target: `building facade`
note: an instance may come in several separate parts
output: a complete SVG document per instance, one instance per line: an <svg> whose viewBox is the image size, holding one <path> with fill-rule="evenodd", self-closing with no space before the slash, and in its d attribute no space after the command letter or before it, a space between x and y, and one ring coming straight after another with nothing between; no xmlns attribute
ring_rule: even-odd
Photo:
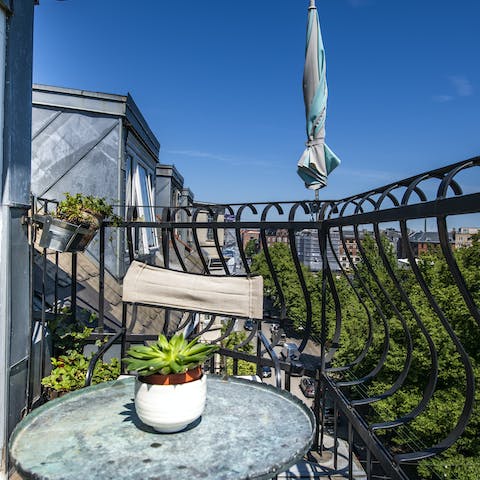
<svg viewBox="0 0 480 480"><path fill-rule="evenodd" d="M472 244L472 236L480 232L480 228L474 227L461 227L453 230L453 235L455 248L470 247Z"/></svg>
<svg viewBox="0 0 480 480"><path fill-rule="evenodd" d="M36 197L62 201L65 192L80 193L102 197L114 205L117 214L123 217L128 214L124 206L136 207L131 210L133 216L148 221L155 221L154 209L160 145L131 96L126 96L39 85L34 85L32 95L32 193ZM109 243L106 253L106 262L108 270L115 278L122 278L125 269L124 255L117 254L125 250L125 239L112 230L109 234ZM158 239L154 229L139 229L135 247L146 255L158 249ZM88 249L88 254L98 259L98 244L95 240Z"/></svg>
<svg viewBox="0 0 480 480"><path fill-rule="evenodd" d="M280 243L289 244L289 235L287 229L265 229L265 236L268 248L275 243Z"/></svg>
<svg viewBox="0 0 480 480"><path fill-rule="evenodd" d="M416 258L425 253L430 249L435 248L440 248L440 240L438 232L434 231L426 232L421 231L419 232L414 232L409 235L409 243L412 249L413 253ZM400 258L406 258L407 254L402 246L400 253ZM453 237L451 233L449 233L449 243L453 246Z"/></svg>

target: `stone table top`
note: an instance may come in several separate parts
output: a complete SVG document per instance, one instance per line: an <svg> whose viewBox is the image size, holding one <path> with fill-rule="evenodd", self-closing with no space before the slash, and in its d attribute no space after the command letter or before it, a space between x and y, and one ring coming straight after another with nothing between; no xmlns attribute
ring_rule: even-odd
<svg viewBox="0 0 480 480"><path fill-rule="evenodd" d="M190 427L178 433L162 434L141 423L134 410L134 377L105 383L73 392L46 404L32 412L18 424L10 439L10 454L16 469L26 479L71 480L116 479L174 480L185 479L219 480L236 479L267 479L295 464L308 451L314 436L314 418L311 410L290 393L265 384L231 377L226 379L213 375L207 375L207 404L202 417Z"/></svg>

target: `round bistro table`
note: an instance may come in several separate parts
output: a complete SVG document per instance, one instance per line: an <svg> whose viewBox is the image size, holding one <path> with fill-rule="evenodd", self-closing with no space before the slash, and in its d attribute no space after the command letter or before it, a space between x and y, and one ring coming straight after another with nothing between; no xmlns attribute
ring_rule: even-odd
<svg viewBox="0 0 480 480"><path fill-rule="evenodd" d="M202 417L184 430L176 433L162 434L143 424L136 415L134 405L134 377L126 378L82 389L52 401L33 411L18 424L10 440L10 456L17 470L24 479L49 480L120 480L177 480L182 479L195 480L266 479L286 470L300 460L312 444L315 428L314 416L310 409L290 393L265 384L232 377L224 378L214 375L207 375L207 404Z"/></svg>

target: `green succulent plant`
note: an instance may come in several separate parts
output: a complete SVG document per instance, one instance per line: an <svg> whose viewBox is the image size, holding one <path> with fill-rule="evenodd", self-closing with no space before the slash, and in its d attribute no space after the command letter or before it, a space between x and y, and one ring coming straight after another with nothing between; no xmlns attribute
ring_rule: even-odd
<svg viewBox="0 0 480 480"><path fill-rule="evenodd" d="M145 346L144 345L131 347L127 352L127 357L123 359L129 371L137 371L141 376L146 376L158 373L166 375L173 373L183 373L200 365L220 347L199 342L198 336L190 342L185 339L183 333L174 335L169 341L163 334L160 334L157 341L151 345Z"/></svg>

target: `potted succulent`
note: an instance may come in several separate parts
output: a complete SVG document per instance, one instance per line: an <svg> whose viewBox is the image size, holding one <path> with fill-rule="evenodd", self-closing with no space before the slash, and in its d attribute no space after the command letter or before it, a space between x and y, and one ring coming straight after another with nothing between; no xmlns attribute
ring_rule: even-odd
<svg viewBox="0 0 480 480"><path fill-rule="evenodd" d="M188 343L181 332L175 335L169 341L162 333L156 342L147 346L142 345L131 347L127 352L127 357L123 359L129 371L136 371L137 375L135 383L135 406L137 414L141 421L160 432L176 432L182 430L201 416L205 407L206 397L206 379L202 369L202 363L220 347L199 342L198 337Z"/></svg>
<svg viewBox="0 0 480 480"><path fill-rule="evenodd" d="M66 192L64 200L59 203L55 211L47 215L34 215L34 220L43 228L39 243L41 247L61 252L74 252L83 251L94 237L103 220L109 220L118 221L119 219L113 212L113 207L106 202L105 198L96 197L79 193L72 195Z"/></svg>

